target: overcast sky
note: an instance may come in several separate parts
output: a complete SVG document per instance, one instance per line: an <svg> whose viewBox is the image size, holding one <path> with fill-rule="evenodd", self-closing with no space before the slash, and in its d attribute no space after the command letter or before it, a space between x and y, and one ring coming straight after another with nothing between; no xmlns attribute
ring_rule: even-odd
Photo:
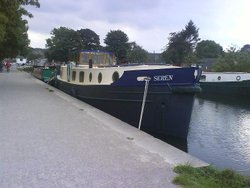
<svg viewBox="0 0 250 188"><path fill-rule="evenodd" d="M248 0L153 0L39 0L41 8L25 7L32 13L34 18L28 20L29 30L28 32L32 47L45 48L46 39L51 37L50 33L54 28L65 27L75 30L89 28L99 35L101 44L104 45L103 40L110 30L123 30L128 36L130 42L134 41L146 50L150 52L162 52L168 41L169 33L181 31L191 19L199 29L199 35L202 40L213 40L223 46L224 50L230 46L235 45L239 48L246 44L250 44L250 1Z"/></svg>

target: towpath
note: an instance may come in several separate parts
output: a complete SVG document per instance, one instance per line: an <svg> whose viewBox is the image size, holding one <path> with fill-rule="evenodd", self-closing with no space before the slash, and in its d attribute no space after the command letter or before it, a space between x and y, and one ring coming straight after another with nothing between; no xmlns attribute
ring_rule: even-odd
<svg viewBox="0 0 250 188"><path fill-rule="evenodd" d="M141 188L179 187L171 183L176 174L171 170L176 164L189 162L195 166L203 166L207 164L149 135L130 126L125 123L82 102L32 77L30 74L22 72L0 73L0 188L33 187L51 187L55 188L72 187L102 187L106 188L115 187L143 187Z"/></svg>

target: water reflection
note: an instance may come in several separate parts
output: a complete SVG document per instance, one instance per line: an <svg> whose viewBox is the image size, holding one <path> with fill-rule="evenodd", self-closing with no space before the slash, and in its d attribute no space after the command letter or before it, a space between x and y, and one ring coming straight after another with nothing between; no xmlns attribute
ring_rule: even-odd
<svg viewBox="0 0 250 188"><path fill-rule="evenodd" d="M203 160L220 168L231 168L245 173L246 174L250 175L250 101L246 101L230 99L228 100L224 98L215 100L198 97L195 99L188 138L188 153L189 153Z"/></svg>

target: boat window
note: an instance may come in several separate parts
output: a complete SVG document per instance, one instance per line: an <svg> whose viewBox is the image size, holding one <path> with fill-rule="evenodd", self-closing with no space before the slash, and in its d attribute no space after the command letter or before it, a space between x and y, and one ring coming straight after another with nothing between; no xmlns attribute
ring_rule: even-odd
<svg viewBox="0 0 250 188"><path fill-rule="evenodd" d="M236 78L237 81L240 81L241 79L240 75L239 77L238 75Z"/></svg>
<svg viewBox="0 0 250 188"><path fill-rule="evenodd" d="M200 79L202 81L206 81L206 75L202 75Z"/></svg>
<svg viewBox="0 0 250 188"><path fill-rule="evenodd" d="M84 72L82 70L79 74L79 82L84 82Z"/></svg>
<svg viewBox="0 0 250 188"><path fill-rule="evenodd" d="M92 80L92 73L89 73L89 82L93 81Z"/></svg>
<svg viewBox="0 0 250 188"><path fill-rule="evenodd" d="M76 79L76 71L73 71L72 74L72 81L75 81Z"/></svg>
<svg viewBox="0 0 250 188"><path fill-rule="evenodd" d="M217 76L219 77L216 79L221 80L221 76Z"/></svg>
<svg viewBox="0 0 250 188"><path fill-rule="evenodd" d="M116 82L119 78L119 73L116 71L115 71L112 76L113 83L114 82Z"/></svg>
<svg viewBox="0 0 250 188"><path fill-rule="evenodd" d="M99 73L98 76L98 83L101 83L102 79L102 73Z"/></svg>

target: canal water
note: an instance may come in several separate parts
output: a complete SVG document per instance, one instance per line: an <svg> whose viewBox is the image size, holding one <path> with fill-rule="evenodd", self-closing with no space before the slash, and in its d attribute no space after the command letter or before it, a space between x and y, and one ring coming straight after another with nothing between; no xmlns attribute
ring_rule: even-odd
<svg viewBox="0 0 250 188"><path fill-rule="evenodd" d="M193 111L191 119L189 133L187 141L187 151L188 153L216 166L218 169L230 168L250 176L250 99L247 100L243 99L237 99L215 98L212 99L197 97L194 102Z"/></svg>

